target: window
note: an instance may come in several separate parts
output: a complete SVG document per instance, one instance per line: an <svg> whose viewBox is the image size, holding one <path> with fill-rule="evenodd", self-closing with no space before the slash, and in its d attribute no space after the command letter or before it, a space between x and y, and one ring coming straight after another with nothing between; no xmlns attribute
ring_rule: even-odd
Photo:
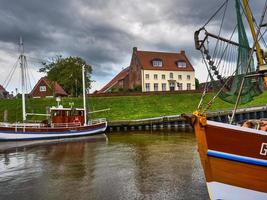
<svg viewBox="0 0 267 200"><path fill-rule="evenodd" d="M162 83L162 91L166 91L166 83Z"/></svg>
<svg viewBox="0 0 267 200"><path fill-rule="evenodd" d="M148 79L149 79L149 74L145 74L145 78Z"/></svg>
<svg viewBox="0 0 267 200"><path fill-rule="evenodd" d="M158 91L158 83L154 83L154 91Z"/></svg>
<svg viewBox="0 0 267 200"><path fill-rule="evenodd" d="M191 90L191 83L187 83L187 90Z"/></svg>
<svg viewBox="0 0 267 200"><path fill-rule="evenodd" d="M164 81L165 79L165 75L163 73L162 78Z"/></svg>
<svg viewBox="0 0 267 200"><path fill-rule="evenodd" d="M190 80L190 75L187 75L187 80Z"/></svg>
<svg viewBox="0 0 267 200"><path fill-rule="evenodd" d="M156 74L154 74L154 79L157 80L158 79L158 75Z"/></svg>
<svg viewBox="0 0 267 200"><path fill-rule="evenodd" d="M184 61L178 61L177 63L177 67L180 68L186 68L186 62Z"/></svg>
<svg viewBox="0 0 267 200"><path fill-rule="evenodd" d="M170 73L170 79L173 79L173 73Z"/></svg>
<svg viewBox="0 0 267 200"><path fill-rule="evenodd" d="M182 80L182 75L178 75L178 80Z"/></svg>
<svg viewBox="0 0 267 200"><path fill-rule="evenodd" d="M152 61L153 67L162 67L162 61L160 60L154 60Z"/></svg>
<svg viewBox="0 0 267 200"><path fill-rule="evenodd" d="M41 91L39 92L45 92L46 90L46 86L40 86L39 90Z"/></svg>
<svg viewBox="0 0 267 200"><path fill-rule="evenodd" d="M177 84L178 90L183 90L183 84L182 83L179 83Z"/></svg>
<svg viewBox="0 0 267 200"><path fill-rule="evenodd" d="M150 84L148 83L145 84L146 88L146 91L150 91Z"/></svg>

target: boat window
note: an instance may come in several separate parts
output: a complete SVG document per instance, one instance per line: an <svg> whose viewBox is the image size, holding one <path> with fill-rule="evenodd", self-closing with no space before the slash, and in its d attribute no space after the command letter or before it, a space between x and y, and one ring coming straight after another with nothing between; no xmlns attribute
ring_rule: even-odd
<svg viewBox="0 0 267 200"><path fill-rule="evenodd" d="M60 111L54 111L53 115L56 116L60 116Z"/></svg>
<svg viewBox="0 0 267 200"><path fill-rule="evenodd" d="M79 111L75 110L74 109L74 114L75 116L79 115Z"/></svg>

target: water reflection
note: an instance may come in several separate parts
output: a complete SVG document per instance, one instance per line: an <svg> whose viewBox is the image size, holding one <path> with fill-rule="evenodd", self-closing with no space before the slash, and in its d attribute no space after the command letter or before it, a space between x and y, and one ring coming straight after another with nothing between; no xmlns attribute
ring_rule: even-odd
<svg viewBox="0 0 267 200"><path fill-rule="evenodd" d="M84 140L72 142L53 144L42 146L32 147L25 147L0 154L0 195L1 199L208 199L206 188L196 149L194 136L190 133L180 133L172 134L156 132L152 134L144 132L136 132L132 133L123 133L113 134L108 136L108 142L104 140L88 141Z"/></svg>

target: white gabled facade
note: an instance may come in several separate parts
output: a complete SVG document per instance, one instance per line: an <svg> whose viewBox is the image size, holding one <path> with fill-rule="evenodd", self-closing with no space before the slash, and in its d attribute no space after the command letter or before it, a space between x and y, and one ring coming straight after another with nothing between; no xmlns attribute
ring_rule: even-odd
<svg viewBox="0 0 267 200"><path fill-rule="evenodd" d="M147 70L141 70L142 82L142 92L157 91L172 91L191 90L195 90L195 72L193 71L179 71Z"/></svg>

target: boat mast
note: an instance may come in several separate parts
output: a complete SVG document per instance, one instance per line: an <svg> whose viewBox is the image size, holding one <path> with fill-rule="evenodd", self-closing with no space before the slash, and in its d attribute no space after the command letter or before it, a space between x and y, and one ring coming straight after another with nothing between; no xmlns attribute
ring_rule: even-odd
<svg viewBox="0 0 267 200"><path fill-rule="evenodd" d="M85 85L85 65L83 65L82 68L82 75L83 89L83 100L84 114L84 125L87 125L87 113L86 104L86 100Z"/></svg>
<svg viewBox="0 0 267 200"><path fill-rule="evenodd" d="M23 122L26 121L26 112L25 95L25 62L24 49L23 44L22 37L20 37L20 43L19 41L20 51L20 58L19 56L20 60L21 74L21 78L22 94L22 112Z"/></svg>
<svg viewBox="0 0 267 200"><path fill-rule="evenodd" d="M262 55L261 53L261 49L259 44L257 35L254 27L253 20L250 8L248 2L248 0L241 0L243 1L243 5L245 12L249 25L252 35L253 39L255 43L256 51L257 58L259 66L263 65L264 64L264 60Z"/></svg>

